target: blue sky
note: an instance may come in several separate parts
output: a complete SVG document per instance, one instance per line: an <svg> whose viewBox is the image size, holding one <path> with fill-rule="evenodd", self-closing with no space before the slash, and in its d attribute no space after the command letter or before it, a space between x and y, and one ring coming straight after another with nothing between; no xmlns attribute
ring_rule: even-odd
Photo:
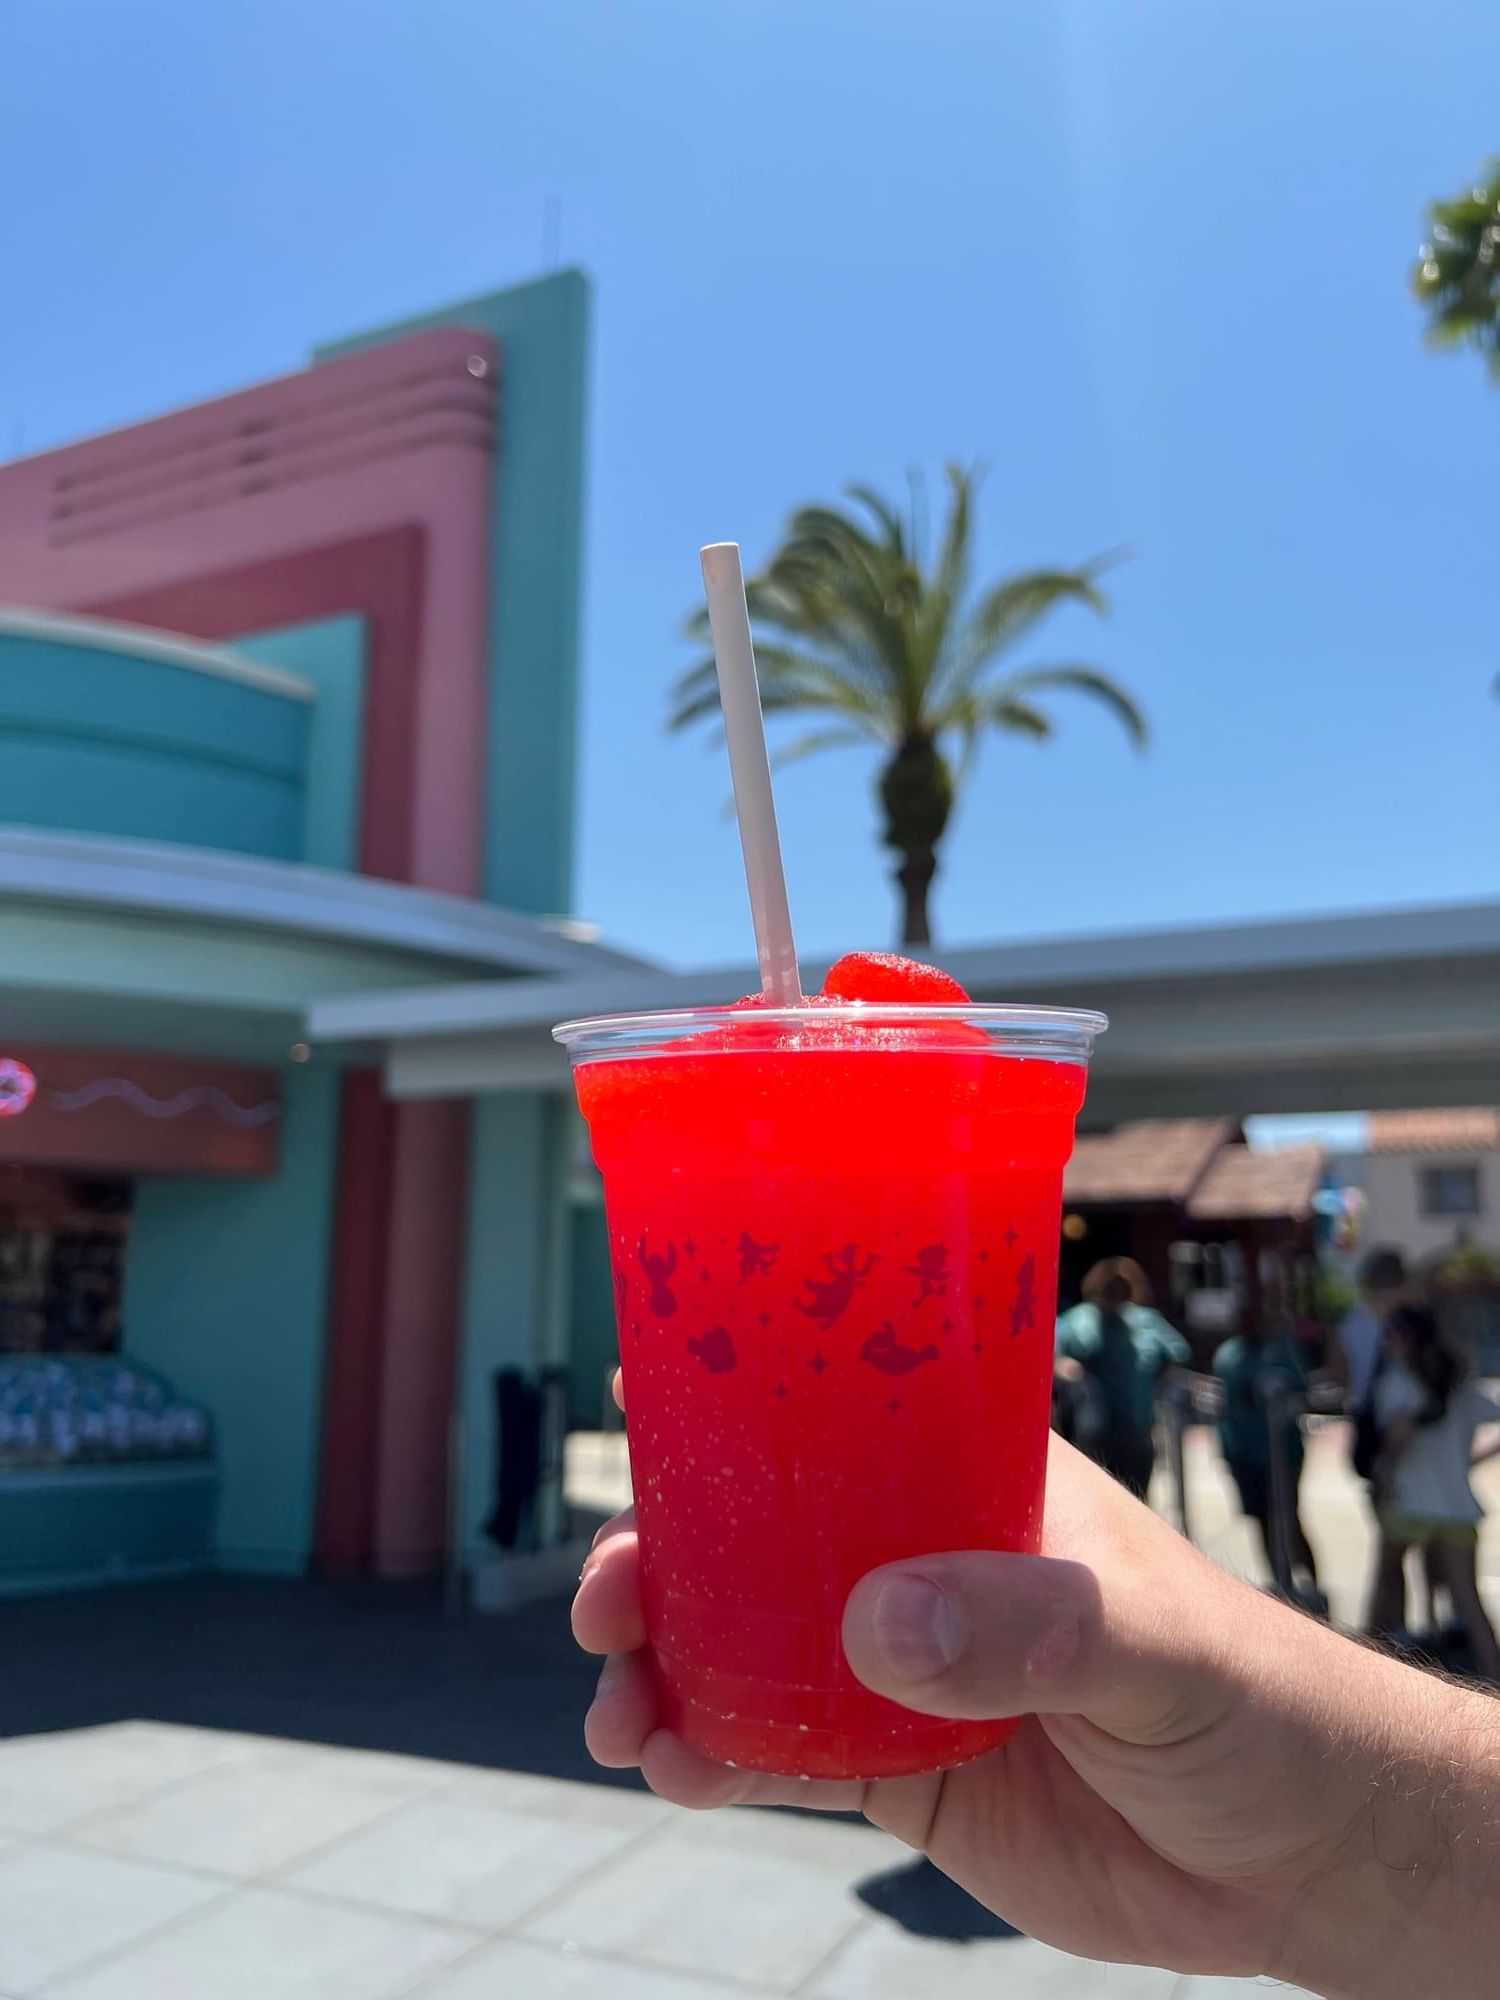
<svg viewBox="0 0 1500 2000"><path fill-rule="evenodd" d="M1456 188L1499 144L1500 11L1491 0L939 0L908 8L856 0L316 0L205 7L200 0L0 0L1 451L34 450L298 366L314 342L538 272L556 200L561 253L596 283L579 907L615 935L678 961L747 957L747 925L718 757L660 728L702 540L731 537L763 556L791 506L860 478L894 488L909 464L988 460L978 563L983 574L1130 545L1107 624L1070 616L1037 638L1031 657L1104 663L1138 692L1156 727L1151 754L1135 759L1101 717L1072 705L1051 748L993 741L953 832L936 903L940 938L957 941L1495 894L1498 890L1494 450L1500 403L1476 360L1428 354L1404 286L1428 196ZM808 951L888 942L893 914L862 755L788 771L780 787L796 918Z"/></svg>

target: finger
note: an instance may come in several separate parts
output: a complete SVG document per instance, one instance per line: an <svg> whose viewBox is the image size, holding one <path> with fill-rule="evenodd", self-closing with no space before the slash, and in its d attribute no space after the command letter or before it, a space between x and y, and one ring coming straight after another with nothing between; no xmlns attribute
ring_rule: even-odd
<svg viewBox="0 0 1500 2000"><path fill-rule="evenodd" d="M869 1788L862 1781L824 1782L762 1774L711 1761L659 1727L656 1696L647 1654L641 1652L607 1659L585 1723L585 1741L594 1760L612 1769L640 1765L653 1789L671 1802L700 1810L728 1804L795 1805L810 1809L850 1812L864 1810ZM901 1780L876 1789L894 1791Z"/></svg>
<svg viewBox="0 0 1500 2000"><path fill-rule="evenodd" d="M621 1521L608 1539L597 1545L588 1558L572 1605L572 1627L575 1639L585 1651L604 1654L630 1654L645 1645L646 1637L640 1585L639 1543L633 1528Z"/></svg>
<svg viewBox="0 0 1500 2000"><path fill-rule="evenodd" d="M929 1557L876 1571L857 1584L846 1608L843 1632L845 1652L856 1675L871 1689L922 1713L963 1720L1027 1715L1083 1715L1111 1733L1142 1741L1182 1740L1214 1719L1223 1702L1222 1686L1174 1629L1107 1599L1094 1572L1082 1564L1029 1556L968 1552Z"/></svg>
<svg viewBox="0 0 1500 2000"><path fill-rule="evenodd" d="M889 1566L860 1581L845 1608L844 1646L853 1671L871 1689L922 1713L968 1720L1026 1715L1080 1715L1116 1735L1143 1742L1181 1741L1221 1716L1228 1693L1223 1675L1215 1674L1205 1636L1216 1624L1208 1586L1198 1602L1199 1615L1190 1625L1146 1589L1108 1594L1094 1571L1083 1564L1040 1557L966 1552Z"/></svg>
<svg viewBox="0 0 1500 2000"><path fill-rule="evenodd" d="M656 1699L645 1654L635 1653L613 1656L605 1661L594 1697L584 1722L585 1743L593 1760L607 1768L631 1768L639 1764L642 1747L657 1725Z"/></svg>
<svg viewBox="0 0 1500 2000"><path fill-rule="evenodd" d="M617 1368L614 1372L611 1384L611 1392L616 1405L623 1413L625 1406L622 1371Z"/></svg>
<svg viewBox="0 0 1500 2000"><path fill-rule="evenodd" d="M636 1514L634 1506L630 1505L604 1523L596 1532L592 1539L591 1547L596 1550L605 1542L624 1532L634 1532L636 1525Z"/></svg>
<svg viewBox="0 0 1500 2000"><path fill-rule="evenodd" d="M854 1812L863 1811L868 1787L860 1781L816 1781L762 1774L710 1761L666 1730L658 1729L645 1740L639 1760L642 1773L652 1790L669 1802L694 1810L707 1810L732 1805L797 1806L813 1810Z"/></svg>

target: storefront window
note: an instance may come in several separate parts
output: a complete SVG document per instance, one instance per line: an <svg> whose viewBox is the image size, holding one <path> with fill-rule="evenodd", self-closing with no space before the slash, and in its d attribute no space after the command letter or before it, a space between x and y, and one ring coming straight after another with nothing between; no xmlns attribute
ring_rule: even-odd
<svg viewBox="0 0 1500 2000"><path fill-rule="evenodd" d="M1428 1218L1457 1217L1475 1217L1481 1213L1480 1180L1477 1165L1437 1165L1421 1170L1419 1178L1421 1214Z"/></svg>
<svg viewBox="0 0 1500 2000"><path fill-rule="evenodd" d="M35 1167L0 1168L0 1353L107 1354L119 1351L122 1295L131 1195L130 1182L116 1178L84 1178Z"/></svg>

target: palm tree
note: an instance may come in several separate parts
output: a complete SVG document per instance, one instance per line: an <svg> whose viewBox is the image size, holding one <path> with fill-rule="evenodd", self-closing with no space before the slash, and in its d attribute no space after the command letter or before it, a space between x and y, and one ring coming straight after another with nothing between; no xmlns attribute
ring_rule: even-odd
<svg viewBox="0 0 1500 2000"><path fill-rule="evenodd" d="M1485 180L1451 199L1430 204L1431 240L1422 246L1411 280L1414 294L1428 309L1428 338L1436 344L1471 343L1487 356L1492 375L1500 378L1500 160L1489 165Z"/></svg>
<svg viewBox="0 0 1500 2000"><path fill-rule="evenodd" d="M947 467L948 514L934 559L925 560L920 483L914 474L909 520L867 486L847 488L852 508L811 506L794 513L781 546L747 586L764 710L769 717L803 711L826 718L820 727L779 749L779 764L825 750L874 743L883 754L877 790L884 818L883 842L899 856L894 876L902 902L902 943L930 943L929 900L940 845L984 734L993 729L1044 742L1056 727L1039 700L1061 690L1082 693L1109 709L1138 748L1148 739L1145 718L1131 697L1103 671L1083 664L1040 665L1000 674L999 662L1057 606L1074 602L1102 614L1108 606L1097 580L1113 559L1102 556L1076 569L1038 569L1007 577L972 598L968 588L969 550L976 479L960 466ZM708 656L683 673L674 687L671 727L684 728L717 714L715 665ZM687 623L691 638L707 638L707 614L697 613Z"/></svg>

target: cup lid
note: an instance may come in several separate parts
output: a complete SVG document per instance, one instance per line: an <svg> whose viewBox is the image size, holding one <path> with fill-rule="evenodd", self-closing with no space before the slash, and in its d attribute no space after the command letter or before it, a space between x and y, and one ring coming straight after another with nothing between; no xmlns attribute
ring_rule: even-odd
<svg viewBox="0 0 1500 2000"><path fill-rule="evenodd" d="M575 1062L680 1054L736 1054L736 1037L743 1037L740 1053L827 1052L832 1046L854 1052L886 1052L908 1046L930 1053L948 1049L974 1052L974 1030L981 1031L990 1052L1054 1061L1087 1062L1095 1039L1108 1028L1107 1016L1095 1011L1019 1004L951 1003L821 1002L801 1007L735 1005L603 1016L563 1022L551 1031ZM917 1029L933 1030L911 1045L877 1032ZM722 1036L709 1051L699 1039L707 1033ZM966 1031L945 1040L941 1032L945 1026ZM840 1044L840 1032L860 1031Z"/></svg>

